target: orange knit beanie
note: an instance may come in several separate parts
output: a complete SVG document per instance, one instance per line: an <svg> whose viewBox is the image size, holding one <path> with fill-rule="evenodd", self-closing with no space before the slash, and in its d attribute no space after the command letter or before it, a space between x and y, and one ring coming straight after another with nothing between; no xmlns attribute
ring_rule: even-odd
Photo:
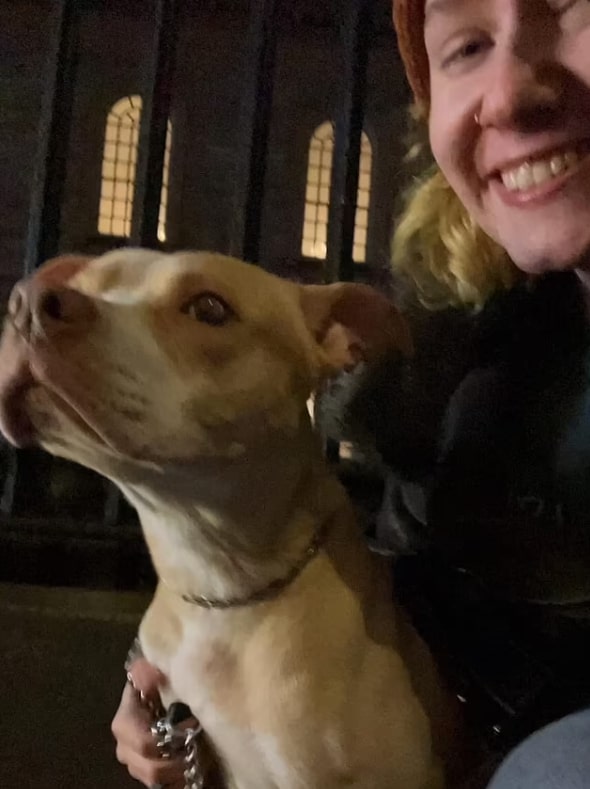
<svg viewBox="0 0 590 789"><path fill-rule="evenodd" d="M425 0L393 0L393 18L398 40L399 51L404 64L408 81L413 91L416 102L420 105L427 106L430 98L429 67L424 41L424 12Z"/></svg>

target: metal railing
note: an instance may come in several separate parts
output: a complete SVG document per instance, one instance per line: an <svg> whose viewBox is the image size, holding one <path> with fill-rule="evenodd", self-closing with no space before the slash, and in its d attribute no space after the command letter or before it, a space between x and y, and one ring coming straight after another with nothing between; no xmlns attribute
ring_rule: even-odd
<svg viewBox="0 0 590 789"><path fill-rule="evenodd" d="M2 485L0 536L2 579L48 583L135 586L151 581L150 568L132 512L122 501L114 487L89 472L33 450L14 452L2 445L0 473ZM23 274L60 252L60 230L76 79L81 15L100 0L55 0L53 43L48 60L45 93L39 123L38 147L30 207ZM335 134L326 258L323 271L324 280L353 279L355 272L352 254L367 65L376 0L340 0L331 4L334 24L343 54L343 96L334 122ZM239 157L235 185L230 253L254 262L259 259L266 164L268 158L280 0L250 0L241 97ZM154 0L151 17L152 31L148 63L145 70L132 228L130 244L156 247L167 125L171 111L181 4L178 0Z"/></svg>

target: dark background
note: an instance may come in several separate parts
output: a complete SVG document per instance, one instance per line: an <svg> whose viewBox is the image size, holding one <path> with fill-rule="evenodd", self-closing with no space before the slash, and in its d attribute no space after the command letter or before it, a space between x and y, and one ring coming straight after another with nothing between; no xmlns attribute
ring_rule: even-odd
<svg viewBox="0 0 590 789"><path fill-rule="evenodd" d="M153 576L134 515L108 484L89 472L34 452L15 452L0 443L0 789L97 789L135 785L116 763L109 724L118 702L124 677L122 663L153 584ZM99 235L98 217L105 124L110 108L125 95L144 95L153 56L154 0L79 0L73 4L78 19L66 86L71 98L69 117L56 115L57 141L46 160L41 154L47 141L47 108L54 66L59 0L0 0L0 316L11 288L37 252L99 252L126 243L126 239ZM172 128L166 249L204 248L227 253L235 250L236 194L248 148L243 139L244 98L247 94L251 16L256 3L243 0L186 0L178 3L179 30L169 112ZM321 282L327 277L323 261L302 258L301 245L309 145L314 130L325 121L337 122L350 91L346 44L339 21L343 7L353 0L283 0L275 20L276 54L263 184L258 195L258 259L264 267L290 277ZM362 126L373 147L366 265L355 265L354 276L381 286L389 285L389 245L394 207L406 180L404 173L408 96L391 28L389 0L374 0L371 5ZM48 166L62 173L57 206L42 182ZM34 214L43 193L45 214L41 225Z"/></svg>

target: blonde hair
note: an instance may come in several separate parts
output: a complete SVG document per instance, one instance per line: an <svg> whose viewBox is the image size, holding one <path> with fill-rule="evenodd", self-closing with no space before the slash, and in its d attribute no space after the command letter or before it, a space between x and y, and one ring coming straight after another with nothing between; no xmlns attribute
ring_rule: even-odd
<svg viewBox="0 0 590 789"><path fill-rule="evenodd" d="M522 276L505 251L485 233L472 219L440 170L435 166L431 166L424 177L418 179L407 198L406 205L394 231L392 246L392 270L414 283L420 303L431 309L460 305L480 308L495 291L512 287Z"/></svg>

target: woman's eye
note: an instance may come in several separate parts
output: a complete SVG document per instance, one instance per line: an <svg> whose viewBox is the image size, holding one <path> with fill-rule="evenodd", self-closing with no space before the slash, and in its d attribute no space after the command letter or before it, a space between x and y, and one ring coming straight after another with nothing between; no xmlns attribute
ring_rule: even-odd
<svg viewBox="0 0 590 789"><path fill-rule="evenodd" d="M220 326L227 322L233 313L227 304L219 297L213 294L208 293L204 293L190 300L183 306L181 311L197 321L214 326Z"/></svg>
<svg viewBox="0 0 590 789"><path fill-rule="evenodd" d="M574 6L577 5L579 0L549 0L549 4L551 8L555 13L559 15L564 13Z"/></svg>
<svg viewBox="0 0 590 789"><path fill-rule="evenodd" d="M467 40L453 50L448 56L444 58L443 66L449 66L455 63L468 60L480 54L491 45L488 40L481 38Z"/></svg>
<svg viewBox="0 0 590 789"><path fill-rule="evenodd" d="M576 32L586 27L590 24L590 2L587 0L550 0L550 7L561 24L563 30L569 32Z"/></svg>

